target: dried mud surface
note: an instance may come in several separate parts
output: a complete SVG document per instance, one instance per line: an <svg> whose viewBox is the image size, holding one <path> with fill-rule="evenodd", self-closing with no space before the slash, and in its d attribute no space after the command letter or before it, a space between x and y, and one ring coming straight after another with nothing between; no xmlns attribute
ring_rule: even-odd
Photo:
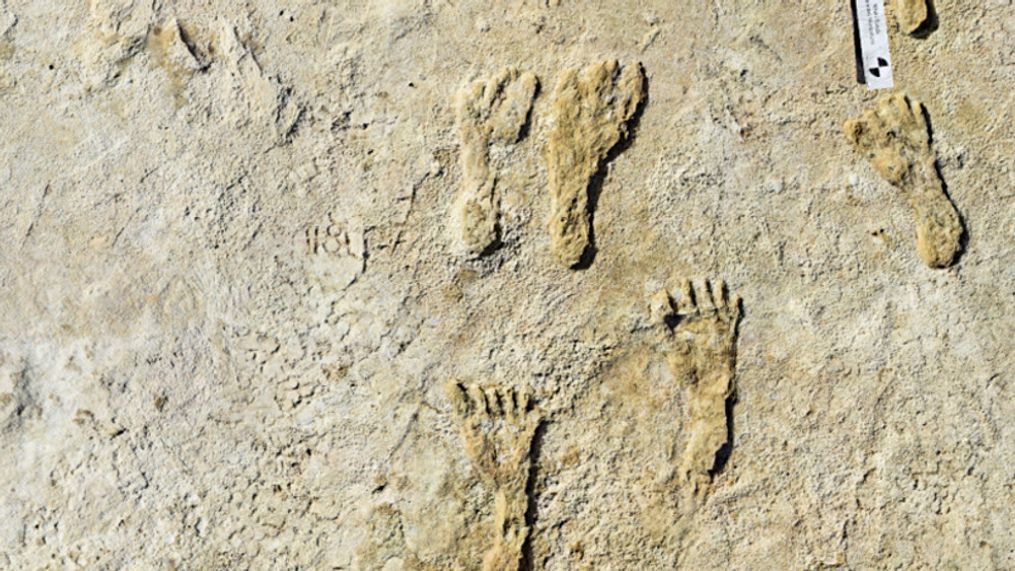
<svg viewBox="0 0 1015 571"><path fill-rule="evenodd" d="M0 0L0 494L0 569L1014 569L1015 432L1015 169L1015 10L1009 0L886 1L897 91L881 95L856 84L849 3L520 0L158 1L104 0L70 3Z"/></svg>

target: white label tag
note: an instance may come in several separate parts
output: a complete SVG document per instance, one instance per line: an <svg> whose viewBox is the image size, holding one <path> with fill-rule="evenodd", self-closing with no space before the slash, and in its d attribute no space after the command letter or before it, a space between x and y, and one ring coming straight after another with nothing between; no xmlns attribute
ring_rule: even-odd
<svg viewBox="0 0 1015 571"><path fill-rule="evenodd" d="M856 13L865 82L870 90L893 88L893 75L890 56L884 5L883 0L856 0Z"/></svg>

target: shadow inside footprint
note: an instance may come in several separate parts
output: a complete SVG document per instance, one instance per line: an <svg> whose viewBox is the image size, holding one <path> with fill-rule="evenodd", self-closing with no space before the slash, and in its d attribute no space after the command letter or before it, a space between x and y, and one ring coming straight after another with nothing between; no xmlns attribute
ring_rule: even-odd
<svg viewBox="0 0 1015 571"><path fill-rule="evenodd" d="M734 425L733 408L736 402L736 396L734 392L725 402L725 408L727 435L727 441L716 451L714 463L712 467L708 472L710 478L714 478L717 474L721 472L728 462L732 454L734 443Z"/></svg>
<svg viewBox="0 0 1015 571"><path fill-rule="evenodd" d="M708 472L710 478L713 478L723 470L728 463L733 451L735 440L734 420L733 409L737 401L737 395L735 384L730 395L726 400L724 404L725 410L727 437L726 441L716 452L713 466ZM733 337L736 340L739 336L739 330L740 324L743 314L743 306L742 301L737 301L737 307L742 317L734 322ZM735 369L736 352L734 343L734 350L733 357Z"/></svg>
<svg viewBox="0 0 1015 571"><path fill-rule="evenodd" d="M926 0L927 12L927 19L915 30L910 34L914 37L920 39L925 39L938 29L939 23L938 13L936 9L934 0Z"/></svg>
<svg viewBox="0 0 1015 571"><path fill-rule="evenodd" d="M957 264L965 252L969 240L969 236L965 218L963 214L953 199L949 190L948 185L941 171L940 162L937 160L934 161L934 171L940 182L942 191L945 197L954 209L957 216L960 229L959 244L954 256L949 265ZM934 129L931 116L929 112L925 106L921 106L921 112L927 128L928 144L932 146L934 142ZM929 4L929 9L933 8Z"/></svg>
<svg viewBox="0 0 1015 571"><path fill-rule="evenodd" d="M935 161L934 166L934 170L940 181L942 193L955 211L960 229L958 247L948 267L957 264L964 254L968 245L969 237L965 217L952 198L948 188L948 185L943 176L941 171L939 162Z"/></svg>
<svg viewBox="0 0 1015 571"><path fill-rule="evenodd" d="M528 534L522 548L522 554L519 571L531 571L536 569L532 547L532 538L538 518L538 512L537 499L535 491L539 460L543 441L548 424L544 421L539 424L533 434L530 455L530 465L526 490L527 499L528 503L525 518L528 529Z"/></svg>

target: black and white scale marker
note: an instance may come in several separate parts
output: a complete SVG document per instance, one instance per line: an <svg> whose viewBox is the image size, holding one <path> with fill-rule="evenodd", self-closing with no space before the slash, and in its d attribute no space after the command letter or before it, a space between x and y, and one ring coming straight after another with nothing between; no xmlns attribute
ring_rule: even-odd
<svg viewBox="0 0 1015 571"><path fill-rule="evenodd" d="M890 58L884 0L852 0L854 20L854 34L857 45L857 53L858 81L867 85L870 90L893 88L893 72Z"/></svg>

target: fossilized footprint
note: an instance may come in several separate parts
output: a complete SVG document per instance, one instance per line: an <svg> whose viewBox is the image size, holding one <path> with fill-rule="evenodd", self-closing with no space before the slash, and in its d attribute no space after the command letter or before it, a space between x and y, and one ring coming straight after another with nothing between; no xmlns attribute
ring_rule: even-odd
<svg viewBox="0 0 1015 571"><path fill-rule="evenodd" d="M531 460L530 455L534 434L542 419L542 413L532 406L528 392L502 387L483 387L452 382L447 387L447 392L460 428L466 454L485 485L494 495L495 534L492 545L485 555L482 568L486 571L517 570L529 529L525 518L528 505L527 488Z"/></svg>
<svg viewBox="0 0 1015 571"><path fill-rule="evenodd" d="M688 438L681 456L678 474L682 481L693 486L695 491L701 493L706 490L715 472L721 467L728 455L731 436L729 432L727 405L734 391L735 349L738 323L741 315L739 297L730 298L722 280L712 284L707 281L697 287L685 280L676 303L666 290L660 290L651 298L651 309L654 320L667 328L667 359L674 375L688 386Z"/></svg>
<svg viewBox="0 0 1015 571"><path fill-rule="evenodd" d="M896 5L897 19L904 32L911 35L919 35L921 30L929 20L931 15L928 4L928 0L897 0Z"/></svg>
<svg viewBox="0 0 1015 571"><path fill-rule="evenodd" d="M902 94L881 97L874 108L866 110L860 117L847 121L844 125L845 134L852 145L869 159L874 169L901 192L915 213L917 229L917 253L927 266L934 268L943 268L952 264L960 250L963 227L958 213L945 193L943 183L936 168L935 156L930 145L930 133L922 104Z"/></svg>
<svg viewBox="0 0 1015 571"><path fill-rule="evenodd" d="M461 251L470 256L479 256L491 250L498 243L500 231L499 223L500 211L497 174L491 163L491 145L509 146L518 143L528 118L538 85L537 76L507 67L488 80L475 81L461 90L455 100L456 117L461 141L460 162L463 175L462 185L452 207L452 229Z"/></svg>
<svg viewBox="0 0 1015 571"><path fill-rule="evenodd" d="M551 198L549 229L553 254L563 266L572 267L578 264L589 245L590 232L589 185L611 150L627 135L629 126L645 96L645 76L641 65L636 63L622 68L615 59L588 66L581 70L568 70L562 75L555 89L552 113L554 124L545 153Z"/></svg>

